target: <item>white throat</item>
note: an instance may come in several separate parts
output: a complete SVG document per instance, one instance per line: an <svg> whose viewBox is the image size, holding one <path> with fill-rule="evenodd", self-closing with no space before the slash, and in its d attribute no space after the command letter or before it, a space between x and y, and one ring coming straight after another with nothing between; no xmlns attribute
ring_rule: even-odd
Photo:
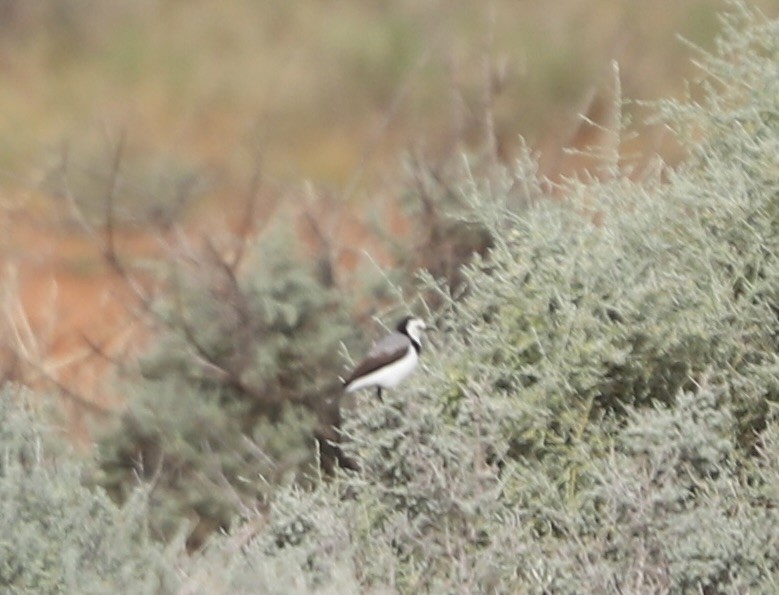
<svg viewBox="0 0 779 595"><path fill-rule="evenodd" d="M424 322L418 319L413 319L408 322L405 331L409 338L415 343L421 347L421 338L422 332L426 327Z"/></svg>

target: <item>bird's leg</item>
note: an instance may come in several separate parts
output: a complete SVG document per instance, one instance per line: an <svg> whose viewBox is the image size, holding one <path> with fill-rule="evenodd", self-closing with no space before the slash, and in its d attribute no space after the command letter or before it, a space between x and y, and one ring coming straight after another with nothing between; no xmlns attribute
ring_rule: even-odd
<svg viewBox="0 0 779 595"><path fill-rule="evenodd" d="M383 402L382 391L382 389L379 385L377 388L377 396L379 399L379 400Z"/></svg>

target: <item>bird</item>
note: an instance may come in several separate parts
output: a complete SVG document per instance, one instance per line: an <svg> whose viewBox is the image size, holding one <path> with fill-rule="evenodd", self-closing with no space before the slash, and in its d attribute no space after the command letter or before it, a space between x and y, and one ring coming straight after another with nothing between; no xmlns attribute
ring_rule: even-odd
<svg viewBox="0 0 779 595"><path fill-rule="evenodd" d="M423 320L408 315L398 323L395 331L379 340L371 349L367 355L355 368L344 382L344 390L349 393L366 388L376 387L378 399L382 401L382 389L389 389L393 388L410 375L417 365L421 348L421 334L427 327Z"/></svg>

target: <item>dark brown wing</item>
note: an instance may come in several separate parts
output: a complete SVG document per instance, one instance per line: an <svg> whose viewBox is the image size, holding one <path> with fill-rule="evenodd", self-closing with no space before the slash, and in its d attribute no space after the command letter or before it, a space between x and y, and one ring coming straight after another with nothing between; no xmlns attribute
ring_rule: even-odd
<svg viewBox="0 0 779 595"><path fill-rule="evenodd" d="M404 335L400 333L393 333L379 340L372 348L367 355L356 367L344 383L344 386L348 386L351 382L360 377L367 375L386 364L403 356L410 346L410 340Z"/></svg>

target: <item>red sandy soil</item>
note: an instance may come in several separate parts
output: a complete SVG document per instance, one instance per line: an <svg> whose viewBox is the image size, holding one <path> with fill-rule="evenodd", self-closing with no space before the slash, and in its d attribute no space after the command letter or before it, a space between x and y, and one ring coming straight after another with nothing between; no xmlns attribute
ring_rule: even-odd
<svg viewBox="0 0 779 595"><path fill-rule="evenodd" d="M135 316L137 301L126 282L105 264L98 241L84 233L66 229L39 214L17 212L9 215L6 222L9 233L5 237L1 254L3 277L2 314L3 334L1 367L6 377L39 390L51 390L64 395L62 403L66 417L73 422L72 433L78 438L86 438L87 418L116 406L121 398L112 391L106 377L115 367L114 362L127 362L141 345L148 334ZM137 233L120 236L121 247L137 256L154 253L155 247L152 239Z"/></svg>

